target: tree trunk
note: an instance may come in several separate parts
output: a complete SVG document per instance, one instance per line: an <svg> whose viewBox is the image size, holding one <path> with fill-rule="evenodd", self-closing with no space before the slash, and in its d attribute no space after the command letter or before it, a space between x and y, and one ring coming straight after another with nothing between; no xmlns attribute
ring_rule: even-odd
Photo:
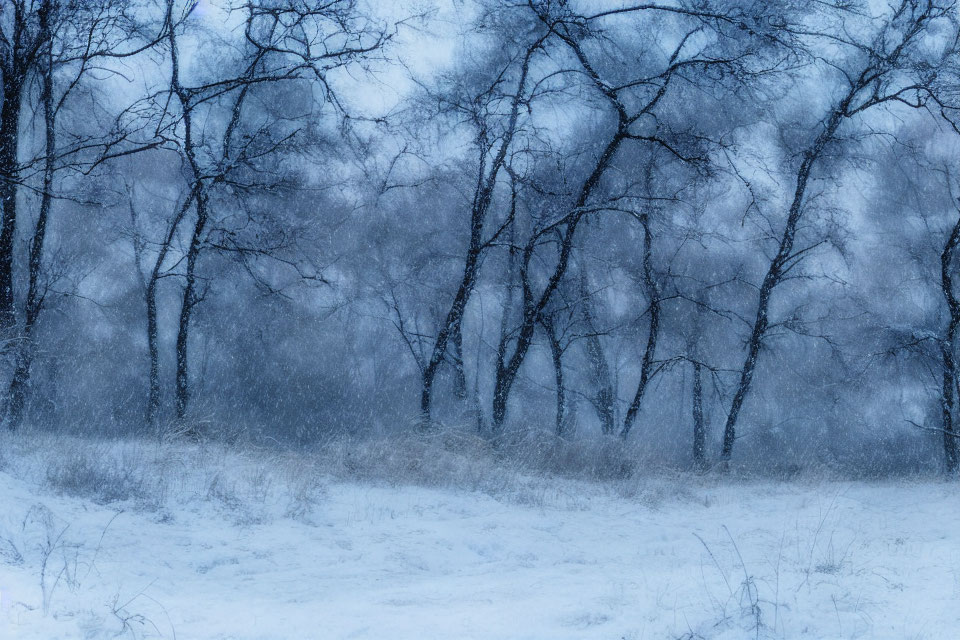
<svg viewBox="0 0 960 640"><path fill-rule="evenodd" d="M43 181L39 212L30 247L28 266L28 291L25 309L24 330L17 347L16 364L9 388L8 425L11 430L17 430L22 423L25 410L34 351L33 337L35 325L41 311L45 295L45 287L41 282L44 246L52 200L56 147L55 110L53 98L53 70L52 45L48 43L44 57L45 63L42 75L41 101L44 117L45 151ZM42 37L49 41L48 7L44 6L38 12Z"/></svg>
<svg viewBox="0 0 960 640"><path fill-rule="evenodd" d="M483 225L472 224L471 245L468 250L463 276L452 305L438 334L429 360L423 371L421 393L421 410L423 422L429 425L431 413L432 394L435 377L440 365L444 360L449 342L454 333L459 333L466 305L473 290L477 275L481 246L480 233Z"/></svg>
<svg viewBox="0 0 960 640"><path fill-rule="evenodd" d="M454 388L455 395L461 400L467 397L466 378L463 355L463 345L462 322L456 326L453 337L453 349L452 358L455 371Z"/></svg>
<svg viewBox="0 0 960 640"><path fill-rule="evenodd" d="M957 434L953 426L953 410L954 406L953 389L955 374L955 364L952 352L952 345L945 342L942 347L943 371L941 400L944 458L945 467L948 473L955 473L958 468Z"/></svg>
<svg viewBox="0 0 960 640"><path fill-rule="evenodd" d="M147 427L152 432L156 430L161 406L161 392L159 354L157 290L162 274L164 264L180 224L193 205L198 193L199 185L195 184L193 188L179 208L169 225L164 239L161 244L146 284L144 301L145 301L147 325L147 338L149 358L149 393L146 412Z"/></svg>
<svg viewBox="0 0 960 640"><path fill-rule="evenodd" d="M149 359L149 392L146 416L147 428L153 433L156 429L161 403L160 399L161 393L159 365L158 327L157 316L156 291L157 279L152 279L148 285L145 296L147 321L147 335Z"/></svg>
<svg viewBox="0 0 960 640"><path fill-rule="evenodd" d="M644 284L649 302L649 313L650 317L647 341L641 365L640 380L633 400L628 408L621 433L622 438L626 439L630 433L652 375L654 360L659 334L661 308L660 303L660 292L656 280L652 264L652 239L648 217L645 213L638 217L644 230L643 267Z"/></svg>
<svg viewBox="0 0 960 640"><path fill-rule="evenodd" d="M693 429L693 456L695 467L702 470L706 467L706 431L703 416L702 387L702 366L700 362L693 362L693 388L692 407Z"/></svg>
<svg viewBox="0 0 960 640"><path fill-rule="evenodd" d="M580 272L580 301L582 312L582 318L586 331L586 348L596 390L592 403L599 419L601 427L601 432L605 435L613 435L616 430L615 401L615 390L609 366L597 331L593 313L592 302L585 269L581 267Z"/></svg>
<svg viewBox="0 0 960 640"><path fill-rule="evenodd" d="M511 332L511 316L514 311L515 290L518 285L518 278L515 219L512 219L508 231L508 242L509 248L507 265L505 298L503 303L495 361L495 370L499 372L503 370Z"/></svg>
<svg viewBox="0 0 960 640"><path fill-rule="evenodd" d="M747 353L725 425L720 458L726 463L731 458L734 442L736 438L736 426L743 403L749 391L758 359L769 324L768 314L770 301L774 289L779 285L787 271L797 263L802 253L793 254L793 248L797 229L802 217L806 190L814 166L828 143L833 139L840 124L857 92L857 88L852 88L848 94L834 110L825 124L824 129L805 152L797 174L797 184L777 253L772 260L760 288L757 310L748 345Z"/></svg>
<svg viewBox="0 0 960 640"><path fill-rule="evenodd" d="M955 431L953 423L954 399L954 386L957 379L954 352L957 328L960 324L960 303L954 294L951 274L955 249L960 241L960 218L954 226L941 254L941 289L947 304L950 318L941 345L942 367L943 366L941 399L944 459L946 470L950 473L955 473L958 469L958 435Z"/></svg>
<svg viewBox="0 0 960 640"><path fill-rule="evenodd" d="M0 215L0 339L9 339L16 324L13 291L13 260L15 233L17 218L17 195L19 179L18 156L20 114L25 76L15 72L9 76L5 73L3 79L3 104L0 110L0 207L2 211ZM19 65L17 61L12 61L11 66Z"/></svg>
<svg viewBox="0 0 960 640"><path fill-rule="evenodd" d="M564 433L564 429L566 414L566 408L562 358L563 350L553 322L550 318L544 317L541 322L550 346L555 375L556 393L556 406L555 427L556 435L562 437Z"/></svg>
<svg viewBox="0 0 960 640"><path fill-rule="evenodd" d="M474 409L477 433L480 434L484 431L484 419L482 402L479 383L480 373L479 361L480 363L479 345L477 359L478 364L474 372L473 395Z"/></svg>
<svg viewBox="0 0 960 640"><path fill-rule="evenodd" d="M175 405L177 421L181 423L185 420L190 400L189 360L188 355L189 332L193 308L201 297L197 291L196 268L208 217L206 195L201 186L196 199L197 217L187 254L187 263L176 344L176 372Z"/></svg>

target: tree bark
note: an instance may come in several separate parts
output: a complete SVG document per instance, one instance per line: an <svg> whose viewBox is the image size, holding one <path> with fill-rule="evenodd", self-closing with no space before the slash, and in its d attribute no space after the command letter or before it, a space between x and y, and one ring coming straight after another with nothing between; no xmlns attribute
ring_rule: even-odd
<svg viewBox="0 0 960 640"><path fill-rule="evenodd" d="M28 289L25 312L23 333L17 346L16 363L8 394L8 426L13 431L21 426L25 410L34 350L33 337L35 325L41 311L46 291L42 283L43 253L52 201L52 194L56 149L56 117L53 96L53 62L52 45L49 35L49 4L45 4L38 12L41 33L40 37L47 43L43 57L45 62L42 74L41 100L44 118L45 155L40 207L30 246L28 266Z"/></svg>
<svg viewBox="0 0 960 640"><path fill-rule="evenodd" d="M463 343L462 322L456 325L453 337L453 349L452 358L455 371L454 386L454 393L458 398L463 399L467 397L466 381L466 377L463 354Z"/></svg>
<svg viewBox="0 0 960 640"><path fill-rule="evenodd" d="M616 394L608 362L597 331L593 313L592 302L585 269L581 265L580 274L580 301L582 312L582 318L586 331L586 348L596 390L592 402L601 425L601 432L605 435L613 435L616 431L615 400Z"/></svg>
<svg viewBox="0 0 960 640"><path fill-rule="evenodd" d="M19 180L18 155L20 116L25 75L14 60L4 72L2 96L3 103L0 113L0 207L2 211L0 215L0 339L9 339L16 324L13 291L13 263L14 241L17 218L17 195Z"/></svg>
<svg viewBox="0 0 960 640"><path fill-rule="evenodd" d="M638 217L644 230L643 265L643 274L644 284L649 302L648 310L650 317L647 341L641 365L640 380L633 399L626 414L620 436L625 439L628 437L641 406L648 385L652 376L654 359L659 335L661 307L660 302L660 293L652 265L652 239L648 215L644 214Z"/></svg>
<svg viewBox="0 0 960 640"><path fill-rule="evenodd" d="M147 326L147 335L149 362L149 383L148 400L146 412L146 422L148 430L152 433L156 430L161 403L161 387L160 382L158 330L156 294L157 278L153 277L149 283L145 295ZM157 266L161 265L163 261L157 260Z"/></svg>
<svg viewBox="0 0 960 640"><path fill-rule="evenodd" d="M550 348L555 375L556 401L555 431L557 436L563 437L566 414L566 406L563 367L563 350L553 322L550 318L545 316L541 320L541 324L544 329Z"/></svg>
<svg viewBox="0 0 960 640"><path fill-rule="evenodd" d="M954 352L957 328L960 324L960 301L956 298L953 288L951 273L955 251L960 239L960 219L958 219L952 229L941 254L941 289L949 310L949 320L941 344L942 368L943 366L941 398L943 441L945 469L950 473L955 473L958 469L958 436L953 425L954 399L954 386L957 380Z"/></svg>
<svg viewBox="0 0 960 640"><path fill-rule="evenodd" d="M702 384L702 366L700 362L693 362L693 385L692 408L693 430L693 456L695 467L702 470L706 467L706 430L703 417Z"/></svg>
<svg viewBox="0 0 960 640"><path fill-rule="evenodd" d="M189 355L188 349L190 325L193 310L201 296L197 293L196 269L208 217L206 194L201 186L196 201L197 216L187 255L187 262L176 343L176 375L175 400L176 420L181 423L185 420L190 400Z"/></svg>
<svg viewBox="0 0 960 640"><path fill-rule="evenodd" d="M511 316L514 312L514 306L515 290L519 284L518 261L516 242L516 220L512 218L508 230L508 251L505 294L500 321L499 336L496 350L495 365L495 371L499 372L504 368L507 351L511 335Z"/></svg>

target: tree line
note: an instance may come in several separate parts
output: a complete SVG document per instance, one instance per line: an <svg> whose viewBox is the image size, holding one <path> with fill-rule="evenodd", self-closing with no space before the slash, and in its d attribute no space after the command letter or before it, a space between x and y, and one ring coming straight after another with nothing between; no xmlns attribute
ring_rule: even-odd
<svg viewBox="0 0 960 640"><path fill-rule="evenodd" d="M270 438L309 442L325 434L460 425L502 444L511 434L549 431L561 438L615 437L702 468L738 457L792 462L848 460L896 466L898 457L958 471L956 404L960 389L955 353L960 307L953 281L960 230L957 174L960 20L955 3L944 0L789 2L710 0L637 3L577 0L459 1L382 6L353 0L91 0L4 0L0 14L0 303L6 424L190 435L237 423Z"/></svg>

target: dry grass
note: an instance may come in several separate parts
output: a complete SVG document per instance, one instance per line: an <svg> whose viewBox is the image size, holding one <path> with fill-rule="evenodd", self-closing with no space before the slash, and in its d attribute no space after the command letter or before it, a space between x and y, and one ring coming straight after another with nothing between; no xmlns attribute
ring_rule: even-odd
<svg viewBox="0 0 960 640"><path fill-rule="evenodd" d="M257 523L284 516L307 520L324 494L324 483L317 467L303 457L270 450L205 442L161 442L139 439L92 439L36 433L19 433L0 436L0 450L4 451L7 473L45 487L59 494L85 498L103 504L117 504L127 508L155 512L165 520L175 508L198 503L211 503L225 515L240 523Z"/></svg>
<svg viewBox="0 0 960 640"><path fill-rule="evenodd" d="M335 482L417 486L478 492L509 502L579 508L592 496L606 493L654 507L668 499L692 499L696 486L710 486L733 478L750 481L744 473L702 475L653 464L639 444L613 439L568 441L543 432L506 435L497 445L467 430L447 429L419 433L412 429L381 437L337 437L302 451L252 445L249 441L122 438L118 439L86 438L38 432L0 435L0 469L62 494L154 512L166 519L179 506L208 502L238 523L261 523L281 516L309 522L317 506L323 502L326 483ZM827 479L822 470L805 476L815 482Z"/></svg>

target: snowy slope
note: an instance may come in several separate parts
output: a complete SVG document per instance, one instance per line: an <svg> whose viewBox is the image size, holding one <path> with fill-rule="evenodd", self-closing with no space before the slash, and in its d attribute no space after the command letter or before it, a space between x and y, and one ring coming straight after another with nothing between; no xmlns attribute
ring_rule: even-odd
<svg viewBox="0 0 960 640"><path fill-rule="evenodd" d="M0 639L151 637L180 638L534 639L781 638L960 638L960 507L954 485L933 483L877 484L846 483L784 484L689 480L687 488L656 501L618 498L581 484L562 484L519 505L476 493L334 484L312 516L240 523L225 510L193 504L160 513L98 504L59 496L0 472L3 511L0 517Z"/></svg>

